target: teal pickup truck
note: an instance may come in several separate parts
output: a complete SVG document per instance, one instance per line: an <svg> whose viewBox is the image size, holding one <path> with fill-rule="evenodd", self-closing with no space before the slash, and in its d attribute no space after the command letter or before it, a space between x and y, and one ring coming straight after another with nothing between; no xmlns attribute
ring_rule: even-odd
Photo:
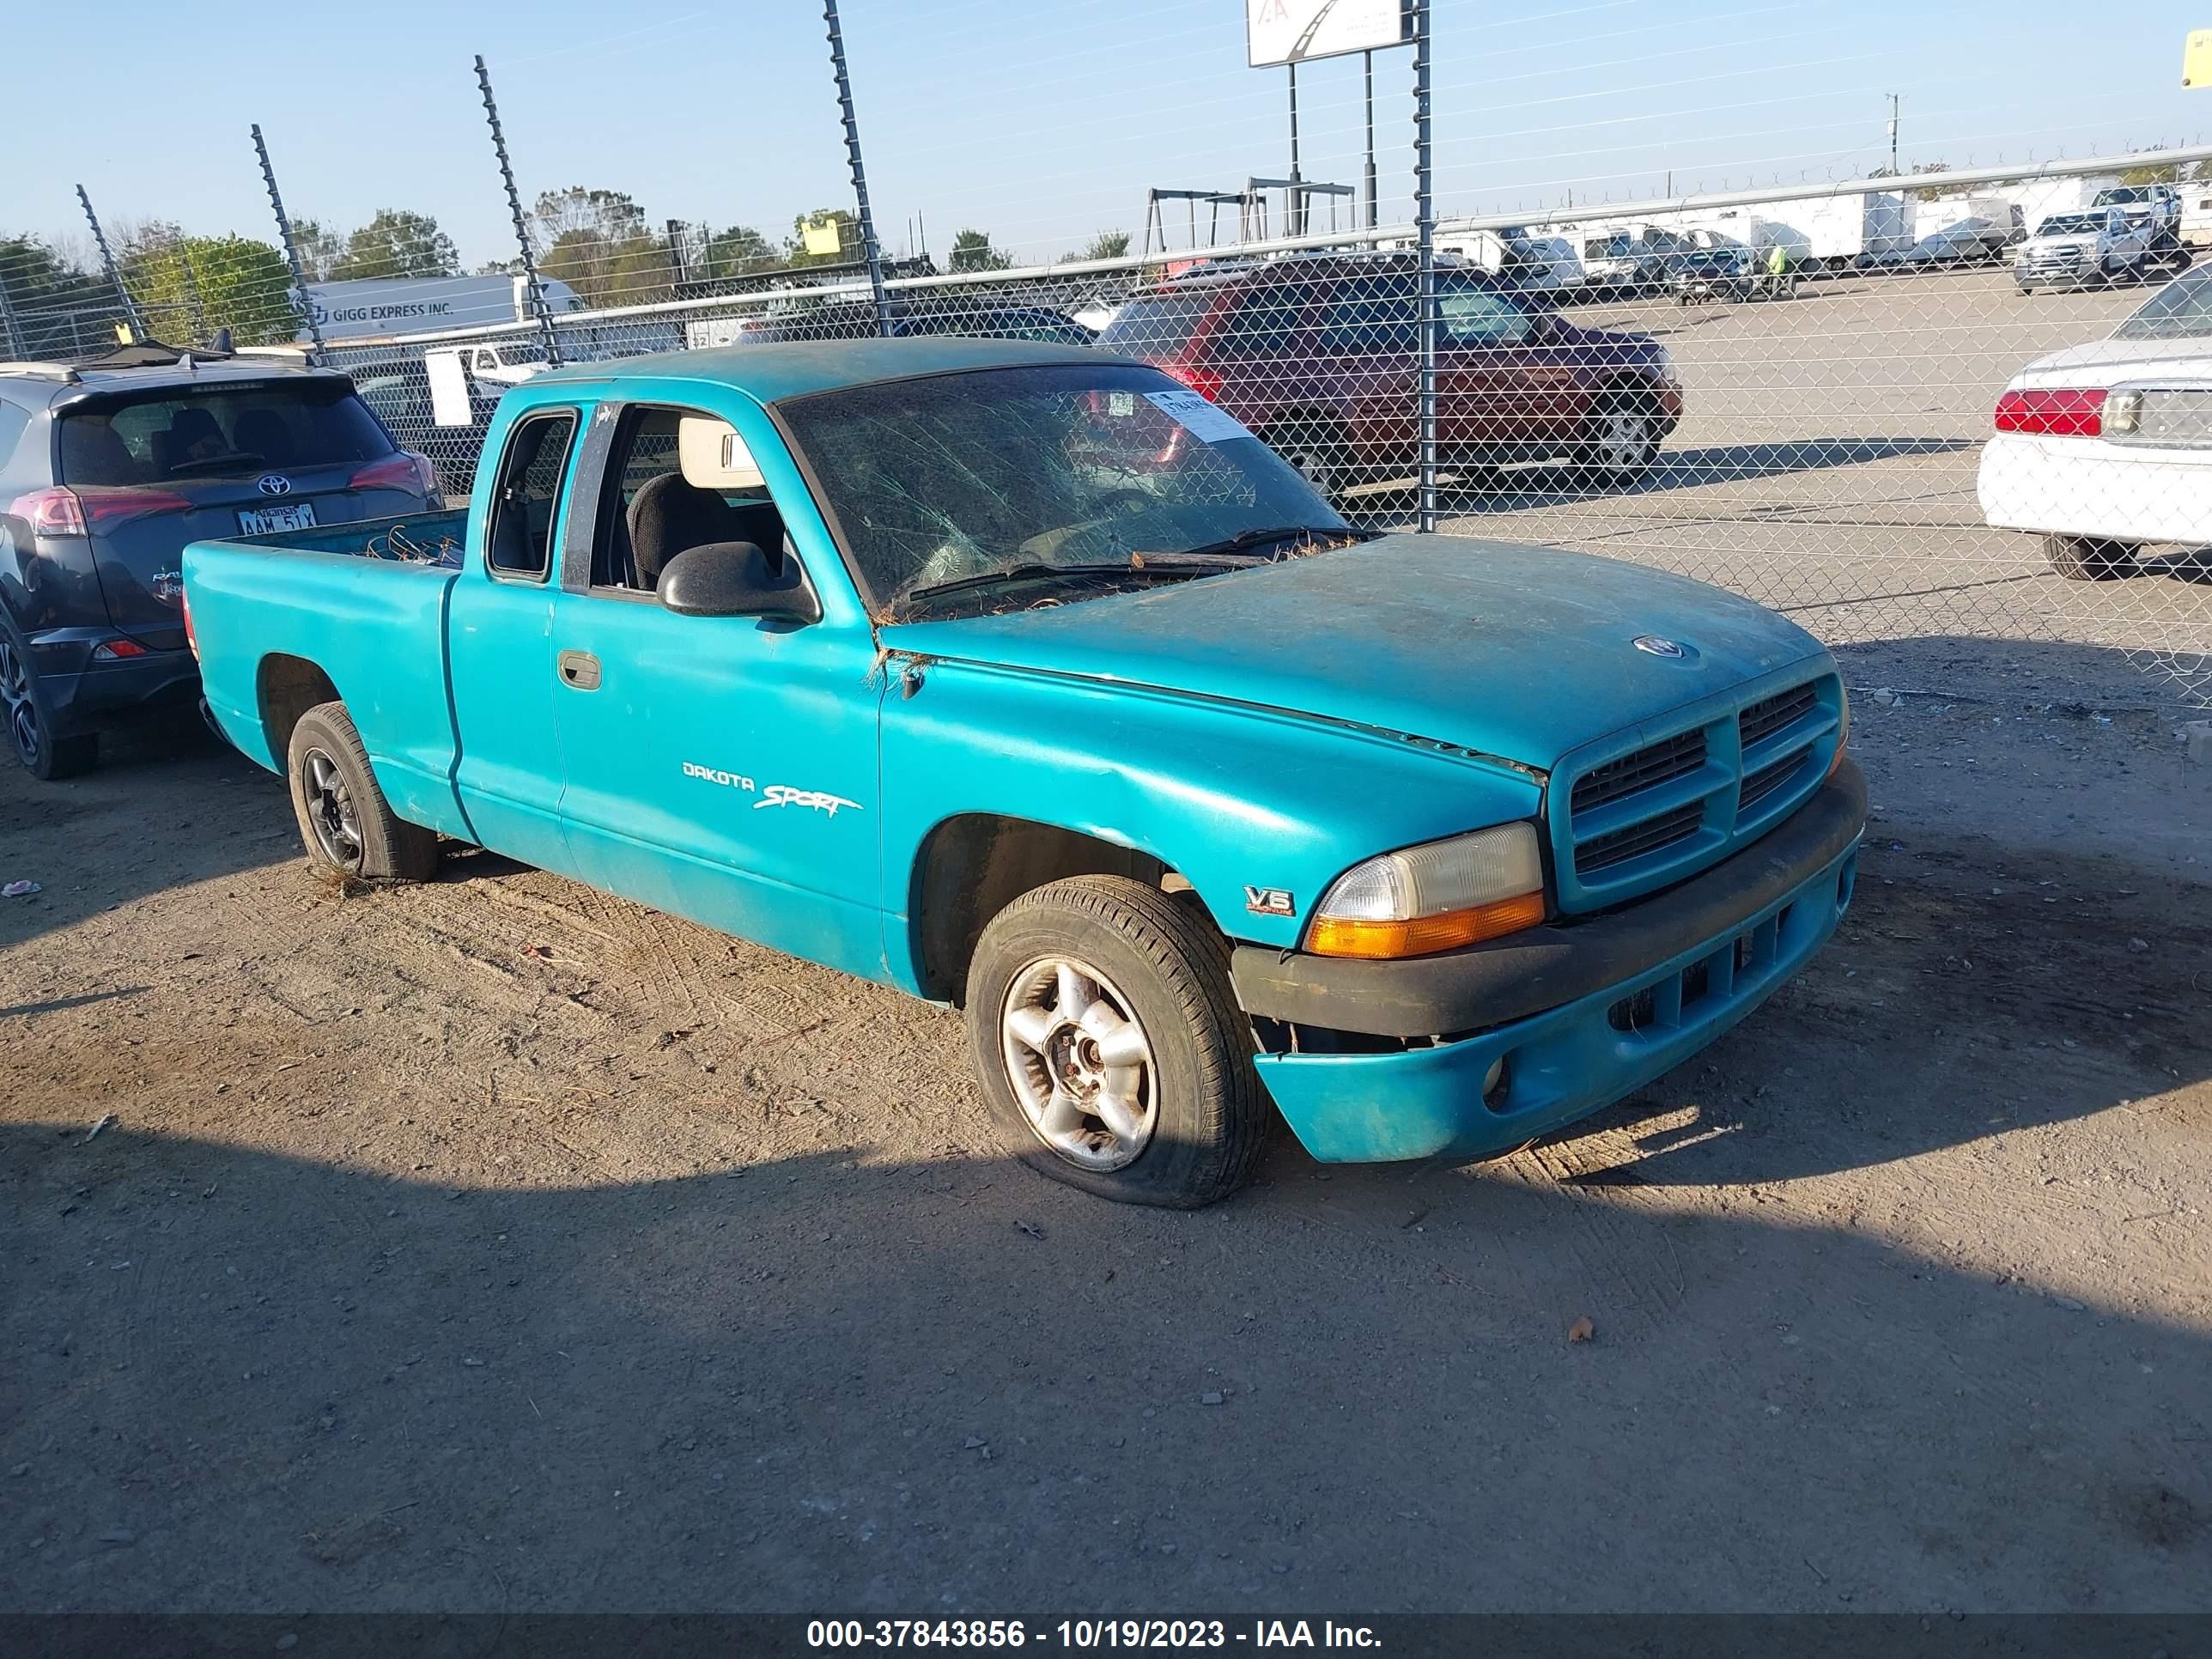
<svg viewBox="0 0 2212 1659"><path fill-rule="evenodd" d="M977 1080L1012 1155L1115 1200L1192 1206L1246 1181L1279 1112L1315 1158L1338 1161L1477 1157L1516 1146L1616 1101L1700 1049L1765 1000L1831 936L1850 900L1865 804L1836 663L1800 629L1744 599L1627 562L1482 541L1358 532L1234 419L1161 372L1079 347L919 339L750 346L583 366L534 377L501 401L467 511L191 546L185 592L211 719L246 756L287 776L310 860L369 879L433 877L441 837L476 844L767 945L965 1010Z"/></svg>

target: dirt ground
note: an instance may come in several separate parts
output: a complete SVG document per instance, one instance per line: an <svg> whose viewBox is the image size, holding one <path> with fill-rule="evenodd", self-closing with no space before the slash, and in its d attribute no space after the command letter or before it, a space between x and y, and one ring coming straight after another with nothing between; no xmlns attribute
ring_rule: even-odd
<svg viewBox="0 0 2212 1659"><path fill-rule="evenodd" d="M0 878L42 882L36 898L0 901L0 1607L9 1610L747 1610L1018 1614L1601 1609L2212 1610L2212 811L2164 715L1926 699L1862 706L1857 736L1879 807L1845 932L1810 971L1711 1054L1571 1133L1485 1165L1323 1169L1284 1138L1251 1192L1195 1215L1110 1207L999 1160L966 1075L957 1018L483 855L456 857L435 885L348 895L307 874L277 781L205 743L151 743L88 780L47 788L0 770Z"/></svg>

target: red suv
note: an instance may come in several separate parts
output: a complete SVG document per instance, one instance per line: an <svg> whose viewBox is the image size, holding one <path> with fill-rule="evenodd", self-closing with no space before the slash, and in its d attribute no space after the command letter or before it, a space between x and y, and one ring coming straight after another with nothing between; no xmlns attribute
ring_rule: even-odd
<svg viewBox="0 0 2212 1659"><path fill-rule="evenodd" d="M1405 476L1418 462L1418 304L1415 266L1409 257L1329 255L1199 268L1133 295L1100 336L1099 345L1158 366L1231 413L1326 492L1364 480ZM1476 269L1438 268L1438 422L1441 453L1448 465L1486 468L1510 462L1569 459L1595 481L1625 485L1644 472L1682 415L1682 389L1666 349L1647 336L1581 329Z"/></svg>

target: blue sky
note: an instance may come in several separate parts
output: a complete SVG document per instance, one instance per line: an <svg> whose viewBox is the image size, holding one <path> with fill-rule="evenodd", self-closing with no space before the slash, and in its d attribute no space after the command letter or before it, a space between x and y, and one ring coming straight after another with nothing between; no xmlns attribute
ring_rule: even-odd
<svg viewBox="0 0 2212 1659"><path fill-rule="evenodd" d="M330 6L214 0L191 7L115 0L100 9L112 60L88 62L82 10L50 4L10 22L11 60L61 65L89 94L82 114L14 125L0 162L0 230L78 236L73 186L82 181L110 222L158 215L197 231L272 234L246 129L263 124L293 212L348 227L384 205L429 211L453 234L471 266L509 252L505 212L471 70L473 52L489 59L524 194L574 184L629 191L653 218L750 223L781 237L799 211L849 201L819 11L806 0L622 9L580 0ZM1859 173L1886 158L1886 93L1904 94L1903 159L1962 164L2192 141L2212 130L2212 93L2179 87L2181 40L2209 14L2160 1L2098 9L2040 0L1815 7L1765 0L1436 1L1437 162L1446 211L1517 208L1679 190ZM1242 1L844 0L842 11L880 231L896 252L919 214L936 250L971 224L1019 253L1052 258L1108 227L1139 231L1147 185L1228 187L1287 167L1284 73L1244 67ZM1304 176L1357 182L1362 148L1359 60L1310 64L1301 74ZM1410 53L1378 54L1376 114L1383 216L1405 217L1411 204Z"/></svg>

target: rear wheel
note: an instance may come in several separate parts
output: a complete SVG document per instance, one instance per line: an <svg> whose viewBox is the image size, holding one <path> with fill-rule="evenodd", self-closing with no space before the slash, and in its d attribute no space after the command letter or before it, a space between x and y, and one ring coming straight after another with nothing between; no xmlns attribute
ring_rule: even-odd
<svg viewBox="0 0 2212 1659"><path fill-rule="evenodd" d="M1617 487L1637 482L1648 470L1660 448L1660 417L1650 395L1638 389L1620 387L1602 395L1593 414L1577 459L1580 471L1593 482Z"/></svg>
<svg viewBox="0 0 2212 1659"><path fill-rule="evenodd" d="M1030 1169L1117 1202L1197 1208L1243 1186L1257 1164L1273 1115L1251 1061L1252 1040L1229 982L1227 944L1196 904L1127 877L1089 876L1048 884L1012 902L984 928L969 969L966 1011L974 1067L1002 1144Z"/></svg>
<svg viewBox="0 0 2212 1659"><path fill-rule="evenodd" d="M434 875L438 860L436 833L397 817L381 793L355 726L342 702L331 702L309 709L295 726L289 750L288 773L295 813L310 862L328 873L365 879L428 880Z"/></svg>
<svg viewBox="0 0 2212 1659"><path fill-rule="evenodd" d="M2136 571L2135 544L2109 538L2050 534L2043 538L2046 556L2056 571L2066 580L2080 581L2110 580L2125 577Z"/></svg>
<svg viewBox="0 0 2212 1659"><path fill-rule="evenodd" d="M4 718L9 741L19 763L41 781L59 781L92 769L98 763L99 738L97 732L57 737L52 713L27 644L11 623L0 630L0 718Z"/></svg>

